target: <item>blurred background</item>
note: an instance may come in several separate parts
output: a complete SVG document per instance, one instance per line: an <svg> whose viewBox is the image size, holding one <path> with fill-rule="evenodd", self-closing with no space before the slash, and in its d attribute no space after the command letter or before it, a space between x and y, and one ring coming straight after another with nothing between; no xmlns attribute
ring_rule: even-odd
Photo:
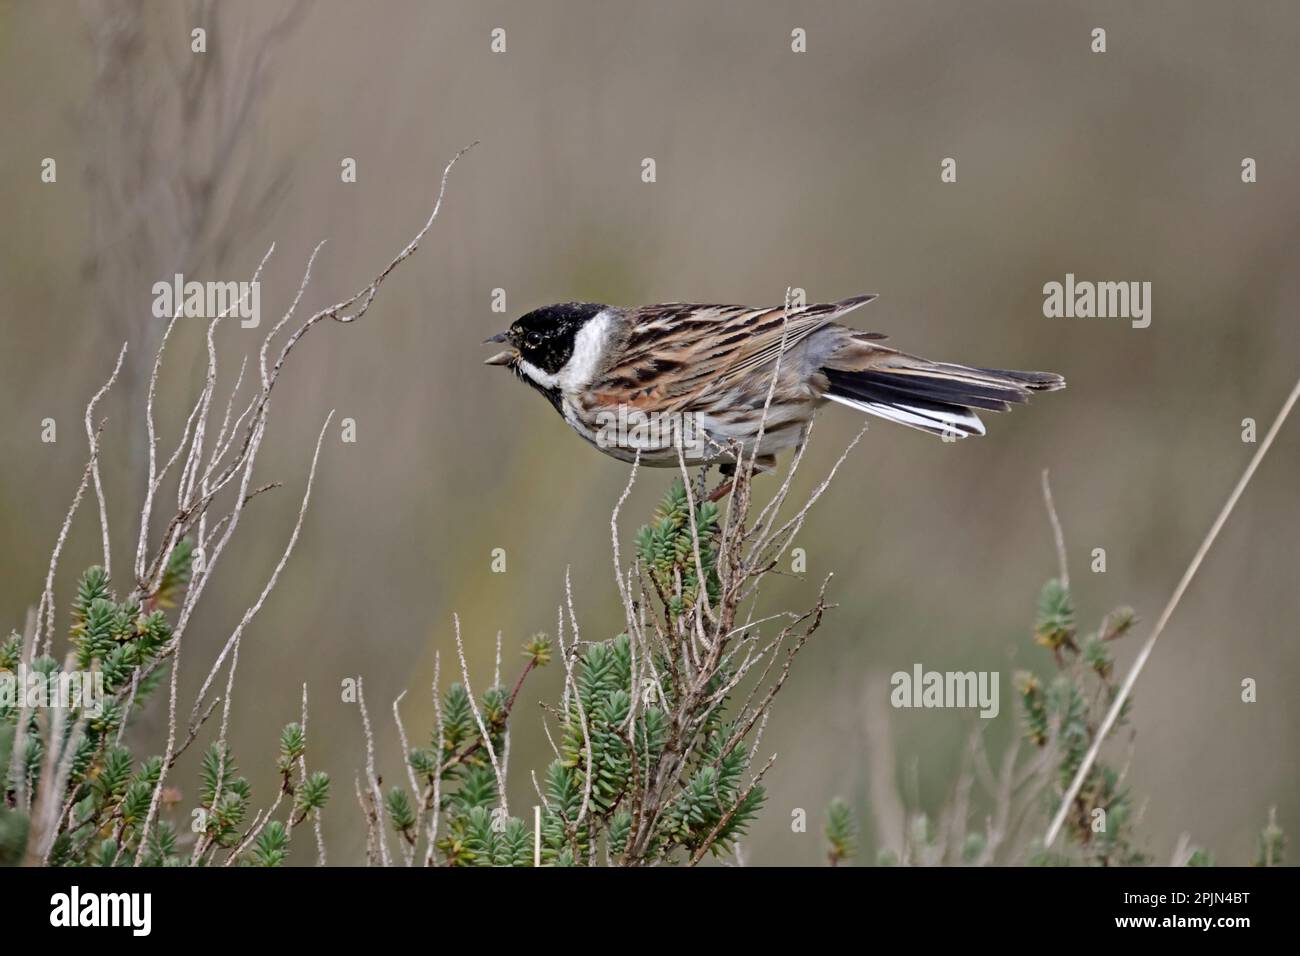
<svg viewBox="0 0 1300 956"><path fill-rule="evenodd" d="M336 780L325 816L331 863L362 861L365 841L350 782L365 760L360 718L338 691L345 676L362 674L386 780L404 776L389 704L399 692L413 743L428 737L434 656L453 669L452 613L460 615L476 690L488 684L498 631L512 682L525 638L554 628L569 566L584 639L611 636L623 627L611 565L609 518L628 468L589 449L528 389L483 361L482 339L527 310L556 301L780 303L788 285L819 301L874 291L881 298L852 318L911 352L970 364L1061 371L1071 387L988 423L988 437L954 445L876 422L794 543L807 551L807 580L786 577L766 591L767 610L806 607L830 570L837 607L793 669L762 744L781 755L767 777L770 804L744 846L752 864L817 864L823 806L837 793L864 819L864 857L889 840L871 826L885 792L934 814L950 795L974 712L872 709L894 670L1000 670L1002 714L985 729L995 754L1015 731L1011 671L1051 663L1029 640L1035 596L1057 565L1038 481L1050 468L1083 626L1128 603L1146 620L1119 655L1126 667L1254 449L1240 438L1245 417L1263 434L1300 370L1300 130L1299 11L1291 4L1035 2L282 3L278 2L0 4L0 318L0 527L5 628L38 601L51 548L86 461L82 413L126 339L131 352L108 400L103 465L118 562L133 551L145 471L144 393L163 323L150 313L156 280L246 280L274 241L262 288L262 329L227 324L219 336L225 385L293 295L313 244L327 238L302 310L324 307L362 288L425 222L445 163L464 144L482 141L453 171L442 213L417 254L394 273L363 322L317 327L291 357L255 480L287 483L251 506L191 628L181 678L185 702L279 557L295 519L316 433L330 409L357 422L355 445L329 431L299 549L242 645L231 731L235 754L263 802L274 795L276 736L310 688L309 762ZM1143 813L1140 846L1163 863L1184 831L1227 863L1248 861L1271 804L1284 828L1300 827L1296 756L1300 738L1296 486L1300 421L1288 423L1137 683L1130 783ZM1119 319L1044 319L1042 286L1070 272L1081 279L1152 282L1152 324L1142 331ZM160 384L160 449L174 444L202 374L204 322L180 321ZM513 802L535 803L527 773L550 760L534 705L559 693L559 667L525 687L512 747ZM795 486L810 491L861 424L848 409L827 409ZM61 628L77 573L98 559L99 531L90 499L73 529L57 586ZM622 515L627 533L648 517L672 473L643 471ZM157 705L135 731L142 744L163 727ZM791 833L793 809L809 811L809 834ZM191 29L207 29L207 54L191 54ZM957 159L957 183L939 182L943 158ZM1107 29L1107 53L1090 52L1092 28ZM1242 158L1258 161L1258 183L1241 182ZM1258 703L1240 702L1245 677L1258 680ZM1089 573L1093 548L1106 549L1107 572ZM42 419L56 419L58 442L41 443ZM791 52L792 29L806 29L807 53ZM40 181L44 158L57 160L57 183ZM506 550L506 573L490 572L494 548ZM341 182L343 159L356 160L357 182ZM506 290L507 315L490 310L496 288ZM656 160L657 182L640 179L645 157ZM489 49L496 28L505 29L506 53ZM174 779L192 790L192 762Z"/></svg>

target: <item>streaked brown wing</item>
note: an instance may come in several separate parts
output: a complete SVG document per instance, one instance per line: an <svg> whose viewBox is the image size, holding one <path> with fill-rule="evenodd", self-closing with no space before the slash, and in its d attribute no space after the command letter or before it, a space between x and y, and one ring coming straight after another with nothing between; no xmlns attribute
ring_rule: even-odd
<svg viewBox="0 0 1300 956"><path fill-rule="evenodd" d="M592 389L599 404L628 404L665 410L679 409L721 387L731 384L776 358L784 340L787 351L841 315L875 297L865 296L836 303L812 305L789 311L788 322L784 306L758 309L740 306L673 303L640 308L629 314L631 329L620 360Z"/></svg>

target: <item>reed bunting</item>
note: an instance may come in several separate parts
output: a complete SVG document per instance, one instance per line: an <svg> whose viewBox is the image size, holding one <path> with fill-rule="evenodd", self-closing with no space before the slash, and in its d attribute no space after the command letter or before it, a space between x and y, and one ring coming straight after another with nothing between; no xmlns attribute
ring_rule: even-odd
<svg viewBox="0 0 1300 956"><path fill-rule="evenodd" d="M506 343L509 347L487 359L486 364L504 366L543 395L579 435L618 460L677 468L679 449L688 466L720 460L724 474L732 474L738 452L751 456L763 424L754 471L771 470L778 452L800 444L817 408L829 401L936 435L954 438L985 434L976 409L1000 411L1027 400L1031 392L1063 389L1063 377L1049 372L997 370L931 361L879 344L885 335L849 328L836 320L876 298L867 294L837 302L788 309L672 303L628 309L588 303L555 304L529 312L484 343Z"/></svg>

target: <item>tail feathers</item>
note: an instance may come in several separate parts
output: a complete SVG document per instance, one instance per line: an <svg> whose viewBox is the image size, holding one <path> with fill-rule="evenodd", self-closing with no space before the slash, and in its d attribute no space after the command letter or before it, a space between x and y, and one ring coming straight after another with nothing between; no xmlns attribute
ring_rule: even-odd
<svg viewBox="0 0 1300 956"><path fill-rule="evenodd" d="M961 437L985 434L985 427L973 409L1005 411L1012 405L1026 402L1031 392L1056 390L1065 387L1064 379L1052 373L1015 371L977 368L909 359L904 362L857 371L829 368L823 369L830 386L825 397L873 415L934 434Z"/></svg>
<svg viewBox="0 0 1300 956"><path fill-rule="evenodd" d="M1059 374L1050 372L1006 370L981 368L974 371L998 378L1010 379L1022 387L1031 391L1052 391L1061 390L1066 387L1065 379Z"/></svg>
<svg viewBox="0 0 1300 956"><path fill-rule="evenodd" d="M826 395L829 399L878 417L940 436L968 437L972 435L983 435L985 431L983 424L973 412L960 406L931 403L906 405L893 401L874 401L846 396L832 392Z"/></svg>

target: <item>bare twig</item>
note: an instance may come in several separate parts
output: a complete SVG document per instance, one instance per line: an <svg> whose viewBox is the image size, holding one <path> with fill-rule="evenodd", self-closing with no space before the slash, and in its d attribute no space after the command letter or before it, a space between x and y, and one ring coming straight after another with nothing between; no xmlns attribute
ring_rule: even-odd
<svg viewBox="0 0 1300 956"><path fill-rule="evenodd" d="M92 419L94 408L115 382L127 351L127 343L123 342L113 372L109 379L94 396L87 406L84 418L84 424L91 455L91 465L94 485L99 507L105 576L111 580L111 553L109 523L106 503L99 469L97 452L98 432L92 425Z"/></svg>
<svg viewBox="0 0 1300 956"><path fill-rule="evenodd" d="M488 753L497 781L499 797L502 811L508 815L508 806L504 776L480 709L474 696L471 685L461 637L459 617L453 613L456 646L466 693L485 748Z"/></svg>
<svg viewBox="0 0 1300 956"><path fill-rule="evenodd" d="M364 702L363 679L357 676L357 700L361 714L366 746L366 775L371 806L371 814L377 830L376 837L380 859L384 867L388 867L390 863L386 832L380 821L383 805L380 787L381 782L375 770L374 745L374 738L367 710Z"/></svg>
<svg viewBox="0 0 1300 956"><path fill-rule="evenodd" d="M1060 583L1065 590L1069 590L1069 576L1065 541L1062 526L1054 504L1050 485L1048 469L1043 469L1041 476L1042 489L1046 507L1052 526L1058 561Z"/></svg>
<svg viewBox="0 0 1300 956"><path fill-rule="evenodd" d="M1044 846L1050 848L1059 834L1066 817L1098 755L1102 745L1113 727L1156 643L1211 547L1300 396L1300 380L1297 381L1275 419L1206 535L1153 628L1152 632L1138 653L1060 804L1044 837Z"/></svg>

